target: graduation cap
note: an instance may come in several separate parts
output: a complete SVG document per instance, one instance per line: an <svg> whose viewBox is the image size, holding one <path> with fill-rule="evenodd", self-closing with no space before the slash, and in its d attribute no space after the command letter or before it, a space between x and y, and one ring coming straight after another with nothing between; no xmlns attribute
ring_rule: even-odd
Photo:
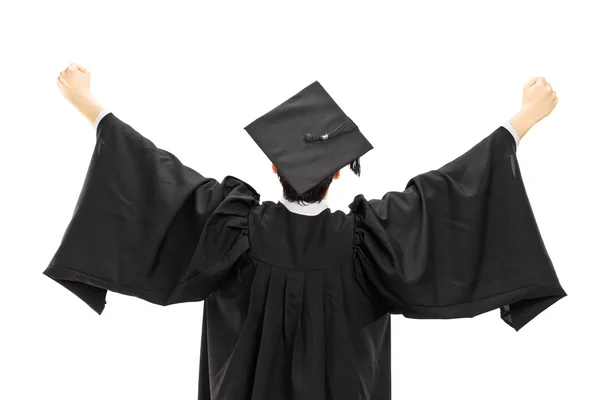
<svg viewBox="0 0 600 400"><path fill-rule="evenodd" d="M302 194L314 187L348 164L355 174L360 175L360 157L373 148L371 144L363 135L356 124L348 117L325 90L317 80L281 104L255 120L244 128L247 132L277 168L279 173L294 189L298 194Z"/></svg>

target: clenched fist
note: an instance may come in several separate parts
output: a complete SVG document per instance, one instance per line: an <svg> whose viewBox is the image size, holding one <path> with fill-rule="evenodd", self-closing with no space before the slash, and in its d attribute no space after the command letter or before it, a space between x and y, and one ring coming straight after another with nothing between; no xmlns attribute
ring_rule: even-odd
<svg viewBox="0 0 600 400"><path fill-rule="evenodd" d="M88 119L92 124L103 107L91 96L90 88L91 72L82 66L72 62L67 68L59 73L57 80L57 84L64 97Z"/></svg>
<svg viewBox="0 0 600 400"><path fill-rule="evenodd" d="M555 92L547 81L542 77L537 77L529 80L525 85L523 89L523 101L522 110L536 123L543 119L552 112L556 105L558 100Z"/></svg>
<svg viewBox="0 0 600 400"><path fill-rule="evenodd" d="M72 103L83 97L90 95L90 87L91 73L82 66L72 62L67 68L59 73L57 80L57 84L62 94L68 101Z"/></svg>
<svg viewBox="0 0 600 400"><path fill-rule="evenodd" d="M558 99L556 93L548 82L542 77L533 77L523 86L522 109L510 120L521 139L530 128L550 114L556 106Z"/></svg>

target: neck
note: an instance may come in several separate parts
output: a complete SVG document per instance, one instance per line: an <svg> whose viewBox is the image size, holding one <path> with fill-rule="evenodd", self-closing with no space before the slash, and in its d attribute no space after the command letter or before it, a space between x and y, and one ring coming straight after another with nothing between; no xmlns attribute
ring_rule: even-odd
<svg viewBox="0 0 600 400"><path fill-rule="evenodd" d="M286 199L282 195L279 201L282 204L291 212L296 214L312 216L320 214L323 211L329 208L328 203L326 197L318 203L313 203L301 204L297 202L292 202Z"/></svg>

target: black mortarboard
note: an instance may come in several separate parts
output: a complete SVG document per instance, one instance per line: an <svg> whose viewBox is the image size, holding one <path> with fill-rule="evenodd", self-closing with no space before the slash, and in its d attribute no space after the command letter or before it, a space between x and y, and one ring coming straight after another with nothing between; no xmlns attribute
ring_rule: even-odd
<svg viewBox="0 0 600 400"><path fill-rule="evenodd" d="M341 109L319 83L316 81L311 84L275 108L255 120L244 128L277 168L279 173L294 189L299 194L306 192L340 169L347 165L358 175L360 174L359 158L374 147L363 135L357 126Z"/></svg>

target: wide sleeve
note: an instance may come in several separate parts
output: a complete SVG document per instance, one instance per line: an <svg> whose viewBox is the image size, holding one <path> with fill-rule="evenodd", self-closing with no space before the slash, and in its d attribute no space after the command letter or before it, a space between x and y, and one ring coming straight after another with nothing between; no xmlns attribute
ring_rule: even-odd
<svg viewBox="0 0 600 400"><path fill-rule="evenodd" d="M43 273L75 294L100 315L105 307L107 290L132 296L160 305L202 300L232 275L237 259L249 249L248 232L248 216L251 208L258 203L259 196L250 185L229 175L221 182L203 176L183 164L172 154L158 147L110 112L100 122L97 129L96 143L75 209L57 250Z"/></svg>
<svg viewBox="0 0 600 400"><path fill-rule="evenodd" d="M471 317L499 308L501 318L517 331L543 311L566 295L559 281L542 239L525 189L516 155L515 142L506 128L500 127L464 154L438 169L411 178L402 192L388 192L380 199L366 200L363 195L356 196L350 207L355 218L354 269L356 280L361 287L383 310L410 318L442 319Z"/></svg>

